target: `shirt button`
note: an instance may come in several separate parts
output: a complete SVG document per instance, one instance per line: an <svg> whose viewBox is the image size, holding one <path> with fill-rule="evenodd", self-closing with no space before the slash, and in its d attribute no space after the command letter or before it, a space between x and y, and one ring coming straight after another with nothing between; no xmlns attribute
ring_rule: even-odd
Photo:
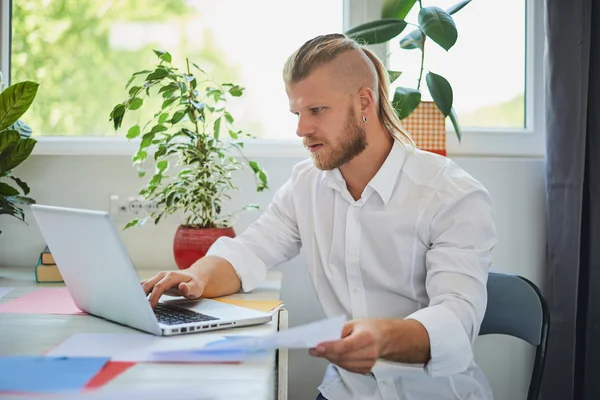
<svg viewBox="0 0 600 400"><path fill-rule="evenodd" d="M389 381L387 380L383 380L382 383L385 387L386 386L389 384Z"/></svg>
<svg viewBox="0 0 600 400"><path fill-rule="evenodd" d="M354 287L353 292L357 294L361 291L360 290L358 287Z"/></svg>

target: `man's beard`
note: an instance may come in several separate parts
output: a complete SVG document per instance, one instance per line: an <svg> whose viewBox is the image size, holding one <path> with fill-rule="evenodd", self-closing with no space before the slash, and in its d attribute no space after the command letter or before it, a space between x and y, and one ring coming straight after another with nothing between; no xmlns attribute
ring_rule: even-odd
<svg viewBox="0 0 600 400"><path fill-rule="evenodd" d="M345 164L364 151L367 145L365 129L355 122L355 114L352 108L350 108L344 131L345 135L343 135L339 143L333 145L325 141L323 147L312 154L313 160L317 168L323 170L333 170ZM305 144L308 142L305 139Z"/></svg>

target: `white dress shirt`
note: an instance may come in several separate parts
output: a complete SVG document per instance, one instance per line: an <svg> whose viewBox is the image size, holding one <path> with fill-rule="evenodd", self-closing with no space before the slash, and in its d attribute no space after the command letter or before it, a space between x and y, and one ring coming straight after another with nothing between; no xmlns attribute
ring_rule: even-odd
<svg viewBox="0 0 600 400"><path fill-rule="evenodd" d="M483 186L449 159L395 143L383 165L364 190L360 199L352 199L340 170L322 171L314 166L312 160L303 161L294 167L291 178L276 192L270 206L250 227L235 238L221 237L210 249L208 254L222 257L232 264L241 280L243 291L250 291L265 278L268 269L297 255L302 247L306 250L310 277L321 305L328 316L347 315L350 319L367 318L409 318L417 320L426 328L430 339L431 359L426 365L406 364L379 360L368 375L352 373L334 365L329 366L319 390L328 399L438 400L442 399L481 400L493 399L491 388L474 360L472 347L477 337L487 304L486 282L496 235L490 196Z"/></svg>

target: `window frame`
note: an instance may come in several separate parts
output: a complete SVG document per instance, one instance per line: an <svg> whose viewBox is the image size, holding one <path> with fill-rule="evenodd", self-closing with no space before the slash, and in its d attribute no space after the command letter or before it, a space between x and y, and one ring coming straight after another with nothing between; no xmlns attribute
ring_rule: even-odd
<svg viewBox="0 0 600 400"><path fill-rule="evenodd" d="M545 156L545 105L544 92L545 8L542 0L526 0L525 71L525 127L521 129L487 129L463 128L462 142L459 143L450 124L447 124L447 153L449 157L506 157L539 158ZM132 155L137 149L139 142L121 137L100 137L82 136L74 137L36 136L38 143L33 151L33 155ZM307 154L297 140L255 139L245 143L245 155L252 157L301 157ZM344 0L344 29L378 18L383 0ZM7 86L10 80L11 18L12 0L0 1L0 68ZM371 46L379 56L386 54L388 49L386 45Z"/></svg>

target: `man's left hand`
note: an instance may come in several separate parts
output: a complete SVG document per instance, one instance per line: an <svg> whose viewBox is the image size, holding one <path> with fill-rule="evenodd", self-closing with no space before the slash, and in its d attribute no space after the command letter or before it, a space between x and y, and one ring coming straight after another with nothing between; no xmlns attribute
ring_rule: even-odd
<svg viewBox="0 0 600 400"><path fill-rule="evenodd" d="M343 328L340 340L320 343L316 348L310 348L309 353L314 356L327 358L331 362L351 372L363 374L369 373L377 360L381 357L385 350L387 343L386 332L388 331L390 321L383 319L362 319L347 322Z"/></svg>

